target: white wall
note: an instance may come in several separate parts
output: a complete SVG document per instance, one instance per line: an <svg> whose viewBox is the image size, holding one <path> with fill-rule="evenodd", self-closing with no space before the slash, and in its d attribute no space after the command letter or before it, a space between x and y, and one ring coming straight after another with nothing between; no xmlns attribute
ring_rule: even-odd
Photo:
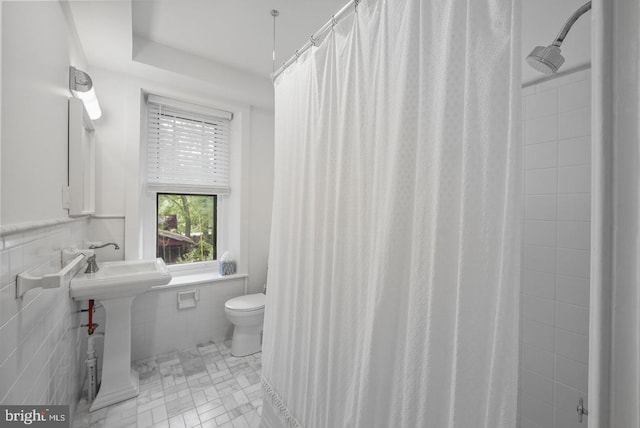
<svg viewBox="0 0 640 428"><path fill-rule="evenodd" d="M92 219L89 238L102 241L114 240L125 249L122 257L129 259L141 257L139 227L128 228L126 216L140 216L140 189L139 163L141 96L143 90L178 99L214 106L221 106L237 104L232 100L220 97L211 87L188 78L181 79L168 72L158 81L158 70L149 79L97 68L90 69L103 111L103 118L95 122L97 147L96 162L96 218ZM246 197L242 215L246 217L247 227L245 240L248 246L246 258L243 263L249 276L249 292L261 291L266 279L266 269L270 228L273 173L273 111L247 105L248 118L242 118L251 124L242 131L247 133L247 146L243 148L248 171L244 171L248 178L244 189L240 189Z"/></svg>
<svg viewBox="0 0 640 428"><path fill-rule="evenodd" d="M251 172L250 181L249 222L249 269L250 275L248 284L249 292L262 292L262 284L266 284L273 193L274 157L274 116L272 111L252 107L252 112L250 168Z"/></svg>
<svg viewBox="0 0 640 428"><path fill-rule="evenodd" d="M525 88L523 94L525 126L524 165L525 170L523 267L521 352L521 428L585 428L588 422L579 425L576 412L579 397L583 397L586 407L588 383L589 266L590 232L590 174L591 170L590 103L591 84L590 73L587 69Z"/></svg>
<svg viewBox="0 0 640 428"><path fill-rule="evenodd" d="M62 206L61 187L67 184L68 72L69 65L83 66L82 52L70 26L64 4L56 2L5 2L0 2L2 42L1 154L0 295L0 404L70 404L72 412L77 401L83 375L80 352L80 345L83 332L77 303L69 298L67 283L63 288L47 290L33 289L17 300L15 292L17 274L51 260L60 260L61 248L80 245L84 239L87 226L87 219L69 220Z"/></svg>
<svg viewBox="0 0 640 428"><path fill-rule="evenodd" d="M2 212L0 216L4 225L54 218L65 217L67 213L62 206L62 187L67 184L67 143L68 113L67 100L70 95L68 88L69 65L83 65L72 43L63 8L58 2L4 2L4 9L2 27L3 36L2 59L2 157L1 180Z"/></svg>
<svg viewBox="0 0 640 428"><path fill-rule="evenodd" d="M191 348L199 344L211 341L218 342L231 338L233 327L226 317L224 307L225 302L231 298L244 294L244 277L219 281L204 282L185 286L168 288L158 287L136 298L133 305L132 325L132 359L137 360L147 358L174 350ZM178 293L191 291L196 289L200 298L195 308L177 309Z"/></svg>
<svg viewBox="0 0 640 428"><path fill-rule="evenodd" d="M133 42L134 61L140 64L146 64L162 70L171 71L184 79L188 77L205 83L209 86L209 90L216 93L219 98L233 100L237 102L248 103L263 108L273 108L273 87L267 75L260 76L200 57L138 37L134 35Z"/></svg>
<svg viewBox="0 0 640 428"><path fill-rule="evenodd" d="M3 2L0 2L0 181L2 178L2 123L2 63L2 29L1 24L2 20ZM0 184L0 227L3 223L2 218L2 197L1 182Z"/></svg>

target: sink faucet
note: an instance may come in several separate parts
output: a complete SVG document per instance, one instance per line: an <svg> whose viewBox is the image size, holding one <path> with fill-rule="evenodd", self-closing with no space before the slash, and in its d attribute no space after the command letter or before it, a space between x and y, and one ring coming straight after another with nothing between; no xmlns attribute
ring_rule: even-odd
<svg viewBox="0 0 640 428"><path fill-rule="evenodd" d="M117 249L118 251L119 247L116 243L106 243L98 246L94 245L93 244L89 246L89 249L98 249L103 248L107 246L112 245L116 251Z"/></svg>
<svg viewBox="0 0 640 428"><path fill-rule="evenodd" d="M87 261L87 267L84 273L94 273L98 271L99 269L96 262L96 255L94 254L88 258Z"/></svg>
<svg viewBox="0 0 640 428"><path fill-rule="evenodd" d="M98 272L99 268L96 261L96 255L94 254L88 258L87 261L87 267L85 271L85 273L93 273ZM120 248L119 247L118 245L114 243L107 243L102 245L97 246L93 244L89 246L89 249L96 249L103 248L107 246L112 245L116 251Z"/></svg>

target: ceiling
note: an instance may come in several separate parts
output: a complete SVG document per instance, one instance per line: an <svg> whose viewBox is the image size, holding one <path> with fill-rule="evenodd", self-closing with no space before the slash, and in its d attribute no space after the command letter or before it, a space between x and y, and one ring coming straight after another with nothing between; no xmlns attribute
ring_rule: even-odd
<svg viewBox="0 0 640 428"><path fill-rule="evenodd" d="M306 42L310 35L321 27L336 12L345 4L346 0L182 0L135 0L132 5L132 28L135 36L219 63L255 74L267 76L272 72L273 30L274 21L270 11L275 8L281 13L276 19L276 69Z"/></svg>
<svg viewBox="0 0 640 428"><path fill-rule="evenodd" d="M276 69L306 42L311 34L315 32L346 4L347 0L102 0L96 1L72 0L70 4L83 49L90 64L124 71L138 63L148 61L149 55L136 56L147 47L152 46L157 57L165 55L165 64L154 63L158 67L176 67L176 63L200 65L203 74L208 74L207 64L227 70L227 74L268 78L272 71L273 25L272 9L279 9L280 15L276 19ZM585 0L523 0L522 39L522 64L523 82L527 83L544 77L528 67L523 58L533 47L550 43L566 19ZM563 71L588 64L590 60L590 12L577 22L562 48L566 61Z"/></svg>
<svg viewBox="0 0 640 428"><path fill-rule="evenodd" d="M92 1L74 0L69 3L83 48L90 63L112 67L125 58L132 59L132 37L141 40L168 47L217 64L267 78L272 71L272 63L274 21L270 11L274 9L280 11L276 21L276 69L308 40L309 36L330 20L332 15L346 4L346 0L126 0L104 0Z"/></svg>

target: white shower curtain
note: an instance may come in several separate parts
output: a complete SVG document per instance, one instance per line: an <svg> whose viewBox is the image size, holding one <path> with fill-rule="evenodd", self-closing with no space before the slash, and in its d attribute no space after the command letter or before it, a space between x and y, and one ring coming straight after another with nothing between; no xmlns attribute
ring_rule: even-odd
<svg viewBox="0 0 640 428"><path fill-rule="evenodd" d="M274 203L263 348L264 427L348 428L513 428L516 422L518 346L519 232L519 124L518 0L373 0L360 2L357 12L340 21L320 45L307 52L276 80L276 142Z"/></svg>

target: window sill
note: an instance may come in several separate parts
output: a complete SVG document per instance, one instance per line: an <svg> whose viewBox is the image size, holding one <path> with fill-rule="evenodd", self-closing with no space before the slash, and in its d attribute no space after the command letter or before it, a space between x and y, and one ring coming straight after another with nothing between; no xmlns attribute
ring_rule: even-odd
<svg viewBox="0 0 640 428"><path fill-rule="evenodd" d="M243 279L247 277L247 274L238 273L230 275L223 276L214 271L200 272L192 272L172 272L172 278L169 284L152 287L149 291L161 291L170 288L177 288L185 286L190 286L199 284L232 280L237 279Z"/></svg>

